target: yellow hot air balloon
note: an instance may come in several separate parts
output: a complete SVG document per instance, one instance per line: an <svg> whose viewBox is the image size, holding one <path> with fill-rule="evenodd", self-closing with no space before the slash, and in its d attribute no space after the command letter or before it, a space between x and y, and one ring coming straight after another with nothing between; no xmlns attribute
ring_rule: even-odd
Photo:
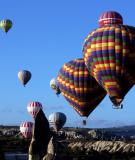
<svg viewBox="0 0 135 160"><path fill-rule="evenodd" d="M12 26L12 21L8 19L4 19L6 20L1 20L0 23L0 27L7 33Z"/></svg>

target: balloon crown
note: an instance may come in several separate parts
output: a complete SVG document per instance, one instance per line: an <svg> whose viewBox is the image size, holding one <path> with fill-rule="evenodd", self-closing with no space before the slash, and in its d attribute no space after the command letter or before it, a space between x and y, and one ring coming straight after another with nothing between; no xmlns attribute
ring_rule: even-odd
<svg viewBox="0 0 135 160"><path fill-rule="evenodd" d="M123 24L123 18L122 17L118 12L114 11L108 11L103 13L102 13L99 19L99 26L101 27L112 24Z"/></svg>

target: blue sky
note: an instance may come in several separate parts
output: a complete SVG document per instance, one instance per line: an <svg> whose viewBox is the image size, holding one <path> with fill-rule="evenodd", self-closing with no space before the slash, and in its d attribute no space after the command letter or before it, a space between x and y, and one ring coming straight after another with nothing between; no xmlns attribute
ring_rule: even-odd
<svg viewBox="0 0 135 160"><path fill-rule="evenodd" d="M23 121L33 121L31 117L27 112L27 104L31 101L39 101L43 104L45 113L47 117L50 113L58 111L63 112L67 115L68 120L66 124L68 126L81 126L81 118L66 101L62 96L57 97L51 89L49 85L50 80L55 77L63 64L73 59L82 57L82 45L85 38L89 32L98 27L98 19L102 12L112 10L119 12L123 16L124 24L135 26L135 18L134 0L116 0L102 1L96 0L92 1L88 0L65 0L67 1L59 0L25 0L21 1L15 0L10 1L0 1L1 8L0 13L0 19L4 19L7 18L13 20L13 27L6 35L1 29L0 32L0 87L0 124L6 124L10 125L15 124L19 125ZM112 104L107 96L89 117L87 127L104 127L134 124L135 122L135 101L134 103L135 95L135 88L132 88L125 98L123 103L124 105L124 110L116 110L112 109ZM17 72L22 69L30 70L32 74L32 78L25 88L21 85L17 77Z"/></svg>

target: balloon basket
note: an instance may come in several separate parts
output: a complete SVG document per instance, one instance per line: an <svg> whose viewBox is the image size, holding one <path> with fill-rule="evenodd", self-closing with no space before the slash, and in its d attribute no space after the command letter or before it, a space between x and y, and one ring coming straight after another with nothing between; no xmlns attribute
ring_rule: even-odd
<svg viewBox="0 0 135 160"><path fill-rule="evenodd" d="M112 105L113 109L123 109L123 104L122 104L118 106Z"/></svg>

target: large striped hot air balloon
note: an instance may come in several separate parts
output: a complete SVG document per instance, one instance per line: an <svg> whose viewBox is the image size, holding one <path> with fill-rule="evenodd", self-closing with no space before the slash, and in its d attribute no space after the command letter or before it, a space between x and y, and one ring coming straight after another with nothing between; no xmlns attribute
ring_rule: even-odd
<svg viewBox="0 0 135 160"><path fill-rule="evenodd" d="M31 72L27 70L22 70L18 72L18 77L22 84L25 86L31 78Z"/></svg>
<svg viewBox="0 0 135 160"><path fill-rule="evenodd" d="M7 33L12 26L12 21L8 19L3 19L5 20L1 20L0 23L0 27Z"/></svg>
<svg viewBox="0 0 135 160"><path fill-rule="evenodd" d="M91 112L96 108L98 104L102 101L106 94L105 90L90 76L89 72L86 67L83 59L76 59L64 64L62 68L61 68L57 77L57 82L62 94L69 103L81 116L88 117Z"/></svg>
<svg viewBox="0 0 135 160"><path fill-rule="evenodd" d="M32 102L31 102L27 105L27 109L28 113L30 113L34 119L41 108L42 110L42 104L40 102L34 101Z"/></svg>
<svg viewBox="0 0 135 160"><path fill-rule="evenodd" d="M90 73L97 81L107 92L110 98L114 105L118 107L121 103L127 93L132 87L134 83L132 72L135 64L135 28L130 26L120 25L115 24L115 25L108 24L95 30L91 33L88 36L85 40L83 47L84 58L86 65L89 69ZM130 61L134 61L131 64Z"/></svg>
<svg viewBox="0 0 135 160"><path fill-rule="evenodd" d="M25 138L31 138L32 137L32 133L33 123L32 122L24 121L26 122L22 122L20 126L20 131Z"/></svg>
<svg viewBox="0 0 135 160"><path fill-rule="evenodd" d="M58 131L63 127L66 122L66 115L63 113L59 112L55 112L55 113L50 114L48 120L49 118L49 123L53 126L56 131Z"/></svg>

